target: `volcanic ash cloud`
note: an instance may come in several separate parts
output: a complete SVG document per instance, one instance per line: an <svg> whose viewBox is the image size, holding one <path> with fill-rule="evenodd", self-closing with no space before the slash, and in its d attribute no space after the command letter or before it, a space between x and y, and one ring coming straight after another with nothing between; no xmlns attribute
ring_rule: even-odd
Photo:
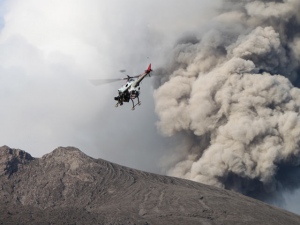
<svg viewBox="0 0 300 225"><path fill-rule="evenodd" d="M167 63L155 94L156 110L159 117L158 126L162 133L167 136L178 136L183 140L179 150L171 156L172 160L166 166L169 175L176 176L197 181L208 184L235 190L251 195L259 195L259 193L276 193L283 185L278 173L283 166L288 166L296 170L300 163L299 151L300 135L300 90L296 87L298 82L300 51L300 31L300 20L299 16L300 2L295 0L277 1L229 1L224 1L222 11L207 28L195 33L193 37L183 37L174 48L173 59Z"/></svg>

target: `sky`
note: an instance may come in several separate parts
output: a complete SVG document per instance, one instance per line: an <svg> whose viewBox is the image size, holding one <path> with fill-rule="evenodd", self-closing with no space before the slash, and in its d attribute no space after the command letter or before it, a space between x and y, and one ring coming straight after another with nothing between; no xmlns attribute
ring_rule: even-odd
<svg viewBox="0 0 300 225"><path fill-rule="evenodd" d="M161 135L156 126L157 117L154 111L153 88L153 78L142 81L141 106L132 112L129 104L118 108L114 107L115 103L113 99L123 82L100 86L93 86L88 80L93 79L117 78L125 76L118 71L125 68L129 75L136 75L143 72L151 61L154 70L163 65L169 50L180 35L189 32L210 18L214 13L213 8L217 6L217 2L190 0L186 2L178 1L151 1L83 0L44 1L36 0L0 0L0 100L1 104L0 117L0 144L25 150L35 157L40 157L60 146L75 146L91 157L104 159L130 167L151 172L161 173L160 160L172 145L172 140Z"/></svg>

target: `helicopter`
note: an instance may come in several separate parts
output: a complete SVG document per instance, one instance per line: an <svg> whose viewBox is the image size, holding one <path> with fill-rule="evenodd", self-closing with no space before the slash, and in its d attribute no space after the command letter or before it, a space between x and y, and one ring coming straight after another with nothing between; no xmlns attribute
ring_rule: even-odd
<svg viewBox="0 0 300 225"><path fill-rule="evenodd" d="M142 74L134 76L129 76L128 74L126 78L113 79L91 80L92 83L96 85L104 84L105 83L109 83L121 80L126 80L126 82L122 87L118 89L118 96L114 97L114 100L117 101L115 107L122 106L124 102L128 102L131 101L132 103L132 110L135 110L136 105L141 105L141 102L139 98L140 92L140 86L139 86L141 82L148 74L149 78L152 71L151 66L151 62L147 69ZM125 72L125 70L120 70L120 72ZM135 103L134 99L137 99L137 102Z"/></svg>

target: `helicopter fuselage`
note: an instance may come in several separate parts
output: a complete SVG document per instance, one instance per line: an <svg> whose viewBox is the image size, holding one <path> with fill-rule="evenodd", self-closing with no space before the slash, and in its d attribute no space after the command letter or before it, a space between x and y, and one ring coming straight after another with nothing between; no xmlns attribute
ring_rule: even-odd
<svg viewBox="0 0 300 225"><path fill-rule="evenodd" d="M119 96L122 95L128 95L129 99L126 99L127 101L126 102L130 101L128 100L130 99L134 99L139 96L140 92L140 86L138 85L136 86L134 85L138 79L130 79L127 83L120 88L118 90Z"/></svg>

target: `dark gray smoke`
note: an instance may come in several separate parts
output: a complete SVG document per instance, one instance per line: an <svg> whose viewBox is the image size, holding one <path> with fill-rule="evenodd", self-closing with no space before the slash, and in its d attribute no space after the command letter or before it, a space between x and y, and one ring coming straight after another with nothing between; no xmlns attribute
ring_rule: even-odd
<svg viewBox="0 0 300 225"><path fill-rule="evenodd" d="M300 85L299 71L300 49L300 0L224 0L220 14L204 28L198 31L192 36L182 38L174 48L172 59L161 72L165 75L155 81L158 86L155 92L156 110L159 117L158 126L164 135L177 137L181 143L176 152L167 159L165 166L168 174L204 183L238 191L251 196L265 200L279 200L281 191L285 188L292 190L298 187L300 183L298 178L300 161L299 153L300 135L300 90L296 87Z"/></svg>

